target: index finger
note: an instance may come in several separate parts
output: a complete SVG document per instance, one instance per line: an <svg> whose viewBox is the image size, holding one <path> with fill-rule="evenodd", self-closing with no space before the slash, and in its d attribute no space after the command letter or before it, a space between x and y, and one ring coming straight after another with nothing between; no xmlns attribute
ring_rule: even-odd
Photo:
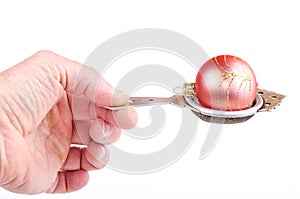
<svg viewBox="0 0 300 199"><path fill-rule="evenodd" d="M74 84L73 89L72 91L74 95L82 95L88 99L93 102L98 106L117 106L122 105L127 103L129 99L128 95L112 87L95 69L89 67L83 66L78 73L76 79L74 80Z"/></svg>

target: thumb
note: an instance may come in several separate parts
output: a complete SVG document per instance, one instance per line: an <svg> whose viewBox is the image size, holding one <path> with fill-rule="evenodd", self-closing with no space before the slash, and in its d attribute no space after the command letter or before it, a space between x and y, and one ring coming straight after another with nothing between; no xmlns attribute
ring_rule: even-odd
<svg viewBox="0 0 300 199"><path fill-rule="evenodd" d="M70 93L75 96L82 96L86 99L92 102L98 106L116 106L124 104L128 102L129 96L122 92L113 88L95 69L82 65L77 68L71 67L64 68L66 69L68 75L74 73L69 80L66 85L66 90Z"/></svg>
<svg viewBox="0 0 300 199"><path fill-rule="evenodd" d="M116 106L124 104L128 102L128 95L114 89L96 70L90 67L85 66L79 63L65 58L61 56L50 51L41 51L35 54L49 64L46 64L53 75L60 83L63 86L64 90L73 95L78 96L83 96L90 101L94 102L97 106Z"/></svg>

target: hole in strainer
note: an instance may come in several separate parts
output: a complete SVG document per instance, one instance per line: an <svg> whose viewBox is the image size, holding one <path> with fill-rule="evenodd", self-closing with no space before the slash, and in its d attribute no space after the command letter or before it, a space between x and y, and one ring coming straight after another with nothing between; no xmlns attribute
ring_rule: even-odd
<svg viewBox="0 0 300 199"><path fill-rule="evenodd" d="M265 106L267 107L271 105L272 104L268 102L264 104L266 105Z"/></svg>
<svg viewBox="0 0 300 199"><path fill-rule="evenodd" d="M273 100L274 100L278 97L275 95L274 95L269 98Z"/></svg>

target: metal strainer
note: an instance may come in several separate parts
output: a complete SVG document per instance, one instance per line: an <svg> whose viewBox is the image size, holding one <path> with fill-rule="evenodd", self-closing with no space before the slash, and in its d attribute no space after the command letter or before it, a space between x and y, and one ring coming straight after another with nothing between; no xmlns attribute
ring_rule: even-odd
<svg viewBox="0 0 300 199"><path fill-rule="evenodd" d="M274 92L263 89L258 89L255 100L250 108L245 110L233 111L227 111L210 109L205 107L200 104L194 94L194 83L185 83L182 88L183 92L182 95L174 95L170 97L166 98L160 97L130 97L128 103L124 105L120 106L115 106L103 107L112 110L118 110L132 107L136 107L156 105L162 105L169 104L174 105L178 107L190 109L196 116L205 121L214 123L231 124L238 123L246 121L252 117L258 112L269 111L276 108L280 103L285 96Z"/></svg>

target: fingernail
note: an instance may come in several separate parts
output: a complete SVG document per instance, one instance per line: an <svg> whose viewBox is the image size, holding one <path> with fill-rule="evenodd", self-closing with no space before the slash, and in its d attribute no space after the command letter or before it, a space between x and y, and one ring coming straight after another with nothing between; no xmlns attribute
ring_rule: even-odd
<svg viewBox="0 0 300 199"><path fill-rule="evenodd" d="M131 108L129 109L130 113L130 119L132 122L132 124L136 125L136 124L138 120L138 115L135 109L133 108Z"/></svg>
<svg viewBox="0 0 300 199"><path fill-rule="evenodd" d="M119 90L114 90L113 95L113 104L116 105L122 105L127 103L129 98L129 96L125 93Z"/></svg>
<svg viewBox="0 0 300 199"><path fill-rule="evenodd" d="M103 130L104 132L103 133L104 137L108 139L109 138L111 137L113 130L112 126L109 124L105 124L105 126Z"/></svg>
<svg viewBox="0 0 300 199"><path fill-rule="evenodd" d="M106 150L104 146L101 146L100 153L99 151L98 158L103 159L105 156L106 158Z"/></svg>
<svg viewBox="0 0 300 199"><path fill-rule="evenodd" d="M99 161L101 162L103 160L107 157L107 154L108 152L105 147L101 144L95 143L96 142L91 142L88 147L87 150L89 154L90 155L96 159L98 161L94 161L96 160L90 158L89 161L91 163L95 166L97 165Z"/></svg>

